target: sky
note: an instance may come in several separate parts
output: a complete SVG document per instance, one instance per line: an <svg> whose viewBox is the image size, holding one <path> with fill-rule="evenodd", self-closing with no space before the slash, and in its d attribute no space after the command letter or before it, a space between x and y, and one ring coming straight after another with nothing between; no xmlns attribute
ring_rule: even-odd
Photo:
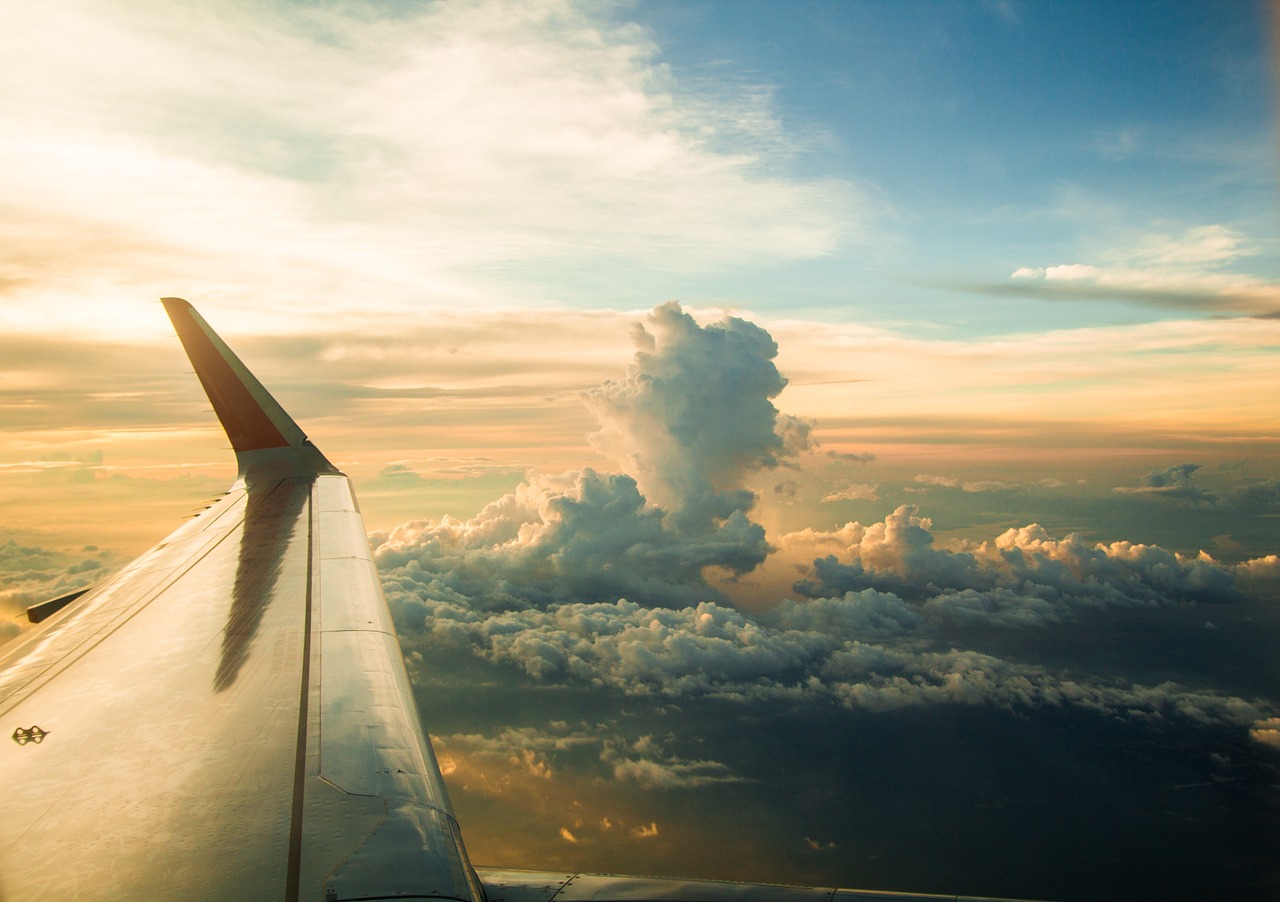
<svg viewBox="0 0 1280 902"><path fill-rule="evenodd" d="M190 299L356 486L429 730L434 734L473 860L484 863L1050 898L1206 897L1229 885L1276 893L1280 880L1269 851L1280 837L1280 675L1270 652L1280 638L1279 241L1272 22L1266 4L1166 2L571 2L134 3L68 0L0 10L0 638L17 634L24 606L96 580L156 542L234 478L233 458L158 304L163 295Z"/></svg>

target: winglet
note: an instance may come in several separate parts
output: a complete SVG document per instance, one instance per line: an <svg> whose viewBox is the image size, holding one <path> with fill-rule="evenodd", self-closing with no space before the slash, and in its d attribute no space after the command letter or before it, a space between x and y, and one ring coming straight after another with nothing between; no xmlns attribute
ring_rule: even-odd
<svg viewBox="0 0 1280 902"><path fill-rule="evenodd" d="M337 471L311 443L300 428L191 305L183 299L167 297L161 300L208 397L234 449L242 478L262 469L281 470L297 475Z"/></svg>

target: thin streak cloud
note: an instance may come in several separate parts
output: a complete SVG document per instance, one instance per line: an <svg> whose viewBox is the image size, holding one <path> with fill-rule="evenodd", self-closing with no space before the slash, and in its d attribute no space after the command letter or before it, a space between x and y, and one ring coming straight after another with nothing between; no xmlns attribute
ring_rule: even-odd
<svg viewBox="0 0 1280 902"><path fill-rule="evenodd" d="M1180 235L1148 235L1128 247L1112 251L1104 262L1020 267L1012 273L1008 284L984 286L983 291L1053 299L1130 301L1151 305L1218 313L1264 315L1280 311L1280 284L1232 269L1244 258L1261 254L1263 250L1240 233L1219 223L1189 229Z"/></svg>

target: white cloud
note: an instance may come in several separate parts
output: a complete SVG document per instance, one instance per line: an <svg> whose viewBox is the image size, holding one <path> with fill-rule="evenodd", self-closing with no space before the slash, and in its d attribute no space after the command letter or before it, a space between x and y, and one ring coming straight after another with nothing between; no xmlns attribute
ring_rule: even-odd
<svg viewBox="0 0 1280 902"><path fill-rule="evenodd" d="M922 474L915 476L914 481L918 484L930 486L947 487L955 487L959 485L959 481L954 478L935 475Z"/></svg>
<svg viewBox="0 0 1280 902"><path fill-rule="evenodd" d="M702 327L674 302L657 307L633 333L639 350L624 379L608 381L583 396L602 427L590 436L593 445L634 477L647 498L670 512L675 526L682 531L699 531L706 522L749 510L754 499L739 486L751 470L775 467L783 459L809 447L809 425L780 414L772 401L787 384L772 361L778 347L765 329L733 316Z"/></svg>
<svg viewBox="0 0 1280 902"><path fill-rule="evenodd" d="M852 483L844 488L830 493L821 499L823 503L850 500L858 500L873 501L878 500L877 492L878 486L874 484L862 483Z"/></svg>
<svg viewBox="0 0 1280 902"><path fill-rule="evenodd" d="M675 82L648 33L596 6L561 0L424 5L376 14L344 7L177 3L144 14L111 0L73 0L38 6L7 6L0 14L0 71L8 88L0 102L0 183L7 211L0 224L8 253L0 278L13 301L61 300L74 329L81 295L114 302L112 323L150 333L146 308L129 297L151 297L178 283L269 322L258 299L270 295L277 316L318 302L354 313L376 291L380 307L403 310L483 296L491 283L472 268L525 260L657 261L676 268L820 256L858 229L866 206L857 187L839 180L796 180L785 173L797 146L787 139L766 96L708 82L692 87ZM38 323L17 303L6 305L5 323L34 329L59 313L45 304Z"/></svg>
<svg viewBox="0 0 1280 902"><path fill-rule="evenodd" d="M1230 269L1243 258L1263 253L1263 249L1239 232L1219 223L1190 228L1180 234L1148 234L1112 250L1100 263L1069 263L1016 269L1009 277L1024 290L1035 291L1038 284L1045 296L1088 297L1124 299L1167 306L1209 309L1240 313L1268 313L1280 310L1280 284Z"/></svg>
<svg viewBox="0 0 1280 902"><path fill-rule="evenodd" d="M1264 574L1265 559L1234 566L1220 564L1205 554L1189 558L1152 545L1124 542L1090 544L1073 534L1058 540L1037 524L1006 531L992 541L963 544L954 550L935 547L931 521L913 505L901 505L881 523L846 525L841 534L849 543L845 549L814 560L813 575L797 584L797 589L815 598L868 589L898 593L912 599L931 600L926 609L969 618L987 617L992 623L1028 625L1040 618L1048 622L1062 615L1054 610L1095 606L1154 606L1192 601L1223 602L1238 598L1249 585L1251 567ZM966 590L982 593L981 600Z"/></svg>
<svg viewBox="0 0 1280 902"><path fill-rule="evenodd" d="M930 521L906 505L872 526L849 524L826 540L844 548L814 562L812 577L798 585L810 599L784 601L754 616L711 602L672 609L622 600L611 604L558 601L541 608L487 613L462 596L432 595L392 578L387 589L394 608L418 611L412 624L401 619L403 640L410 647L442 644L515 666L539 681L599 684L627 694L718 698L743 703L759 700L827 701L872 712L935 704L966 704L1013 708L1069 705L1134 720L1181 719L1243 727L1269 715L1269 703L1171 683L1152 685L1055 673L1050 669L951 646L947 630L954 626L1045 629L1101 606L1152 608L1191 601L1218 602L1273 587L1280 568L1273 557L1227 567L1207 557L1185 558L1156 547L1125 542L1089 544L1074 536L1056 539L1035 524L953 550L935 547ZM735 779L715 763L661 755L661 745L645 737L627 746L610 744L602 757L618 778L657 788ZM783 549L829 547L808 530L780 540Z"/></svg>
<svg viewBox="0 0 1280 902"><path fill-rule="evenodd" d="M756 496L741 484L749 472L778 465L807 441L807 427L780 414L771 402L786 383L772 362L776 347L765 330L732 317L701 327L675 303L659 307L635 334L641 348L623 380L607 382L584 396L602 426L591 440L621 464L626 474L603 474L591 469L555 476L535 475L469 520L414 521L376 538L376 555L387 579L408 591L443 598L464 597L491 610L570 600L613 601L623 597L676 606L724 597L703 579L707 567L739 575L756 567L769 552L762 527L747 518Z"/></svg>
<svg viewBox="0 0 1280 902"><path fill-rule="evenodd" d="M601 758L611 769L614 780L632 782L646 789L668 790L690 788L722 783L742 782L742 778L733 774L727 766L719 762L708 760L689 760L669 755L665 758L647 757L629 757L607 743Z"/></svg>

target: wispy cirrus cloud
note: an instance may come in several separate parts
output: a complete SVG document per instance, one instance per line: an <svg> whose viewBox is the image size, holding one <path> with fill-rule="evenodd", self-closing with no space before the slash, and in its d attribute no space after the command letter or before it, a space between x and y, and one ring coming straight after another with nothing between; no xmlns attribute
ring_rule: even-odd
<svg viewBox="0 0 1280 902"><path fill-rule="evenodd" d="M767 94L722 82L679 83L647 31L604 8L566 0L431 5L380 10L315 5L177 4L146 14L111 0L79 1L0 11L0 126L9 137L0 148L0 187L7 201L0 228L7 250L0 276L8 328L38 329L59 318L76 328L83 296L113 302L112 327L155 332L136 305L174 285L199 296L222 298L244 320L262 324L321 298L330 311L363 309L374 291L381 307L408 312L424 304L491 298L498 268L526 261L643 261L690 269L756 260L804 259L827 253L862 227L869 209L858 186L847 180L794 177L789 164L800 145L788 139Z"/></svg>

